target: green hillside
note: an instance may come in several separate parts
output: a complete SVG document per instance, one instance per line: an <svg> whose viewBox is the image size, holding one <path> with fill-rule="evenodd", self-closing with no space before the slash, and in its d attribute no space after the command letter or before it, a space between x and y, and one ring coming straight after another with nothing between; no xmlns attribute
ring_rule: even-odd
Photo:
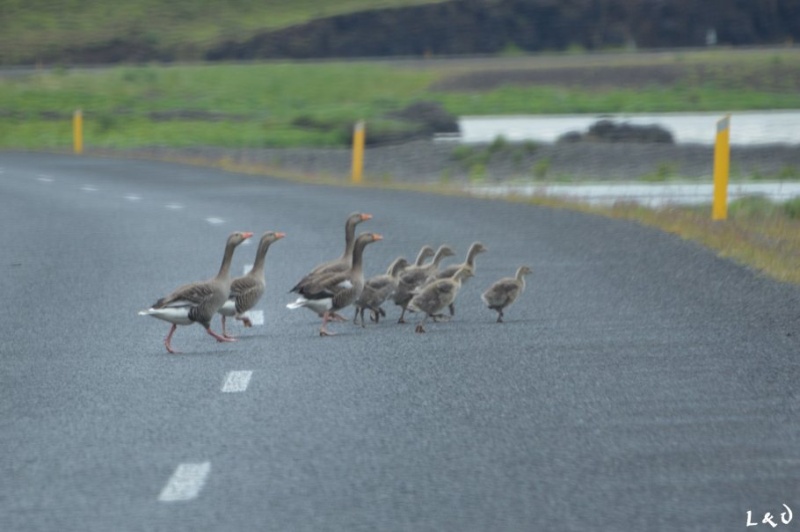
<svg viewBox="0 0 800 532"><path fill-rule="evenodd" d="M197 60L208 45L234 38L245 38L263 29L275 29L319 18L361 10L432 3L436 0L137 0L116 1L98 0L3 0L0 4L0 64L46 61L58 50L104 45L115 40L146 46L180 60Z"/></svg>

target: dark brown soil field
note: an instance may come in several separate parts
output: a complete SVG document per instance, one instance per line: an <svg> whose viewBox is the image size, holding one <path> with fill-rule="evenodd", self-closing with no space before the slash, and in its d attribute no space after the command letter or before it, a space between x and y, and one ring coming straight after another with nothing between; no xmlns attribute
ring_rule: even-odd
<svg viewBox="0 0 800 532"><path fill-rule="evenodd" d="M775 64L754 65L746 69L737 64L717 65L704 65L656 64L652 65L615 65L543 68L489 69L451 75L433 87L438 90L459 91L486 91L505 85L536 85L578 87L594 87L598 89L635 89L656 86L668 87L684 84L710 83L725 84L757 90L775 91L800 90L800 70L791 65Z"/></svg>

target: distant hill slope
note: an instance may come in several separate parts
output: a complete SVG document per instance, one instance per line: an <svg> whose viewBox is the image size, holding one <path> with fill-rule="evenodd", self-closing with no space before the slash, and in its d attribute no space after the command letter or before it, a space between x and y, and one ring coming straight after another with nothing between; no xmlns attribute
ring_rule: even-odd
<svg viewBox="0 0 800 532"><path fill-rule="evenodd" d="M592 50L627 47L649 48L718 45L743 45L784 44L800 40L800 0L753 1L749 0L474 0L427 1L423 0L186 0L132 0L110 3L100 0L3 0L0 4L0 64L61 63L103 63L123 61L225 60L232 59L354 57L442 54L479 54L515 51L553 51L573 48Z"/></svg>
<svg viewBox="0 0 800 532"><path fill-rule="evenodd" d="M32 63L161 60L198 60L203 58L207 50L229 39L246 39L266 30L283 28L317 19L369 9L410 6L443 0L131 0L118 1L97 0L0 0L0 64L28 64Z"/></svg>

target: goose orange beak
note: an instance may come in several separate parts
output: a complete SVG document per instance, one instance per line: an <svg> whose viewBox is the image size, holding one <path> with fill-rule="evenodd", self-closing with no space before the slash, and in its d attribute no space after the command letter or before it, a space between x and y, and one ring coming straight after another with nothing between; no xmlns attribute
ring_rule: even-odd
<svg viewBox="0 0 800 532"><path fill-rule="evenodd" d="M243 232L242 234L245 239L248 239L252 237L253 235L253 233L251 232Z"/></svg>
<svg viewBox="0 0 800 532"><path fill-rule="evenodd" d="M363 213L362 215L361 213L361 220L364 221L372 219L373 217L372 215L367 213Z"/></svg>
<svg viewBox="0 0 800 532"><path fill-rule="evenodd" d="M376 241L381 240L383 239L382 235L375 233L373 233L373 240Z"/></svg>
<svg viewBox="0 0 800 532"><path fill-rule="evenodd" d="M286 235L286 233L282 232L276 232L275 234L276 238L280 239L285 237Z"/></svg>

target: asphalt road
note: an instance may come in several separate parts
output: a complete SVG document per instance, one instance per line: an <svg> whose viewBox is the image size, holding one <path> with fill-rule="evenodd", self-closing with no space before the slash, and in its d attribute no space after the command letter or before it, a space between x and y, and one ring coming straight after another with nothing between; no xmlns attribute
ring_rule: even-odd
<svg viewBox="0 0 800 532"><path fill-rule="evenodd" d="M165 163L4 152L0 156L0 490L0 528L5 531L430 530L772 530L762 521L767 511L781 528L798 527L799 515L786 527L780 522L784 504L800 515L800 425L798 421L798 289L770 281L679 238L628 222L512 203L360 188L313 186ZM425 336L395 322L399 310L387 305L388 320L364 329L348 323L331 325L339 336L319 338L319 322L311 312L287 310L288 290L312 265L341 254L344 217L356 209L375 215L359 227L385 236L364 252L367 274L381 273L397 254L413 258L421 245L449 243L462 258L472 240L481 240L490 250L477 258L477 274L462 290L453 322L430 325ZM234 324L239 342L219 345L198 326L180 327L172 341L183 355L167 355L161 343L170 325L136 313L180 284L213 276L218 268L226 235L237 229L260 233L272 229L288 233L267 254L267 293L259 306L265 322L246 331ZM478 298L483 289L521 264L533 267L527 290L499 325ZM234 274L253 261L254 244L236 250ZM244 371L241 391L223 392L230 371Z"/></svg>

